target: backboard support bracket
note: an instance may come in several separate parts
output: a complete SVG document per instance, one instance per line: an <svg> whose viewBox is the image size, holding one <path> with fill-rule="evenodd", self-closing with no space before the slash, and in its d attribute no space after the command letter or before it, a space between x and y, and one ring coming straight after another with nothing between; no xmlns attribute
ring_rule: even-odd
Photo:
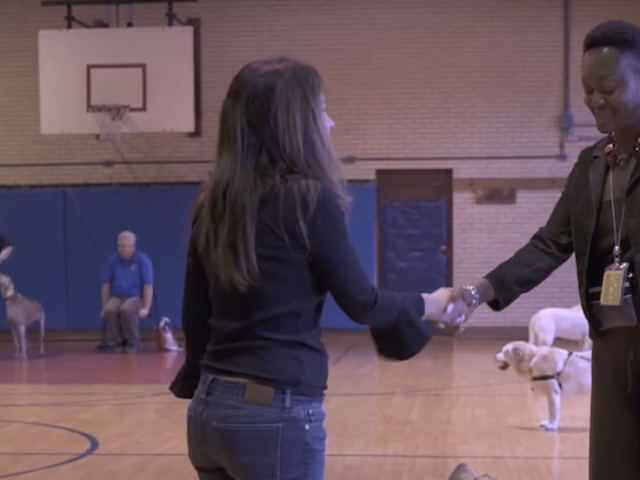
<svg viewBox="0 0 640 480"><path fill-rule="evenodd" d="M74 15L72 7L81 5L104 6L116 6L114 7L150 4L166 4L167 8L165 15L168 27L176 24L185 25L187 24L179 18L175 11L175 3L197 3L199 0L41 0L41 7L66 7L66 16L63 17L67 25L67 29L72 29L76 24L85 28L95 28L96 26L77 19ZM128 22L127 27L133 27L132 22Z"/></svg>

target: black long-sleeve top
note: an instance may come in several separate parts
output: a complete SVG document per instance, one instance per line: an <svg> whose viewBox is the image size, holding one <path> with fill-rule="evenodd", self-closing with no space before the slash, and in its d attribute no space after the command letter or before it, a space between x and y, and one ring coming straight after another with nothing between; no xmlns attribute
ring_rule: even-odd
<svg viewBox="0 0 640 480"><path fill-rule="evenodd" d="M259 211L256 235L256 249L260 275L256 285L245 292L230 292L217 287L202 262L192 239L189 249L185 280L182 323L186 342L186 360L181 373L184 390L185 377L193 390L199 376L198 365L205 371L218 375L243 377L277 388L287 388L302 395L321 395L327 387L328 357L321 339L320 319L327 293L331 293L339 307L356 323L373 327L389 327L403 322L421 324L425 309L421 294L397 294L379 291L373 286L362 267L348 236L344 215L334 195L322 190L316 206L302 228L298 222L295 203L275 192L264 200ZM180 393L175 388L178 378L171 389L178 396L189 397L192 391ZM306 230L309 246L304 241L302 230Z"/></svg>

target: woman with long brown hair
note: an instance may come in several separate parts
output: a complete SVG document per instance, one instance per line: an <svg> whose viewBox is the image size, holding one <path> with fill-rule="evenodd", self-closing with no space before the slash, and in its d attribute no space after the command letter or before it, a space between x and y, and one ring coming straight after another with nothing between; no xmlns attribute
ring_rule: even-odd
<svg viewBox="0 0 640 480"><path fill-rule="evenodd" d="M340 168L328 135L333 124L326 111L321 77L314 67L285 57L253 62L241 69L231 83L220 114L216 160L210 180L204 185L196 206L186 272L182 322L186 341L186 361L171 389L177 397L193 398L188 411L188 455L201 480L322 480L324 473L325 438L323 400L328 378L328 356L321 339L320 318L328 292L353 322L385 330L399 325L422 332L425 317L438 316L446 307L451 292L444 288L432 294L396 294L380 292L371 284L358 259L347 234L345 214L349 202Z"/></svg>

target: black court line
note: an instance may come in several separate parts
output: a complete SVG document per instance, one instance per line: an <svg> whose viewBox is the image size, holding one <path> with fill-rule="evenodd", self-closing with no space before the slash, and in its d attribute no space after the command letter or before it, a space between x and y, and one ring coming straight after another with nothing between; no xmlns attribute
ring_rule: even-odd
<svg viewBox="0 0 640 480"><path fill-rule="evenodd" d="M180 405L176 400L151 402L146 401L138 402L132 401L114 402L108 403L107 399L102 403L91 403L75 402L66 404L62 403L45 403L23 404L0 404L0 409L5 408L41 408L45 407L49 408L108 407L156 406L165 405ZM450 397L463 398L530 398L531 394L527 393L501 394L503 393L482 393L478 394L472 393L442 392L432 392L434 393L408 394L407 396L418 398Z"/></svg>
<svg viewBox="0 0 640 480"><path fill-rule="evenodd" d="M42 392L4 392L0 394L1 397L12 396L30 396L35 395L58 396L96 396L103 395L127 397L131 395L136 395L136 392L96 392L90 392L84 391L76 392L72 391L68 392L60 392L58 391L54 392L44 391ZM59 387L64 385L56 384L45 384L49 387ZM0 386L12 386L15 384L7 384L0 383ZM161 394L166 392L147 392L147 394L152 393ZM29 384L27 385L36 387L40 384Z"/></svg>
<svg viewBox="0 0 640 480"><path fill-rule="evenodd" d="M483 383L468 385L463 385L448 387L436 387L423 389L409 390L395 390L379 392L343 392L327 393L327 398L336 397L371 397L400 396L404 395L411 396L446 396L453 395L466 396L457 392L461 390L480 388L501 387L522 384L521 380L512 382L496 383L491 384ZM98 406L116 406L145 405L145 403L126 402L120 403L104 403L122 400L129 400L158 397L167 396L171 396L171 392L163 392L134 394L127 396L122 396L112 399L100 399L84 401L72 400L67 402L51 403L0 403L0 408L56 407L61 408ZM471 394L468 396L525 396L516 394L506 394L482 395ZM108 396L111 394L104 394Z"/></svg>
<svg viewBox="0 0 640 480"><path fill-rule="evenodd" d="M332 361L332 365L336 365L342 361L355 347L357 345L353 344L352 344L347 347L335 357Z"/></svg>
<svg viewBox="0 0 640 480"><path fill-rule="evenodd" d="M370 391L358 392L327 392L325 397L338 397L385 396L408 395L425 395L433 393L443 393L450 392L453 394L455 390L492 387L509 386L523 383L516 381L514 382L504 382L492 384L485 383L447 387L435 387L423 389L407 390L398 390L375 392ZM103 392L88 394L86 395L113 397L107 400L126 400L132 398L146 398L172 395L168 390L165 392L161 392L134 394L114 394ZM47 392L31 392L20 394L8 394L0 393L0 397L11 396L23 396L27 397L38 396L54 396ZM97 403L106 400L102 399L86 400L72 400L63 403L66 405L80 402L84 404ZM56 394L60 396L73 396L79 394L71 393L69 394ZM16 404L19 405L29 405L27 404ZM1 407L5 404L0 404Z"/></svg>
<svg viewBox="0 0 640 480"><path fill-rule="evenodd" d="M521 461L545 461L556 460L579 461L588 460L588 456L538 456L516 455L512 456L508 455L466 455L462 454L448 455L418 454L395 454L373 453L327 453L325 457L338 458L400 459L433 460L453 460L457 459L476 460L490 459L490 460ZM103 457L129 457L152 458L186 458L188 453L163 453L141 452L131 452L113 453L105 452L91 454L92 458ZM69 453L44 452L0 452L0 456L65 456Z"/></svg>
<svg viewBox="0 0 640 480"><path fill-rule="evenodd" d="M12 478L42 471L46 471L76 462L88 457L123 458L187 458L187 453L117 452L98 452L99 440L91 434L79 430L57 425L34 422L7 420L0 419L0 423L28 425L55 429L78 435L86 439L89 444L87 449L83 452L76 454L65 452L0 452L0 456L5 457L17 456L24 457L40 457L44 456L59 457L67 457L63 460L42 466L8 474L0 475L0 479ZM410 454L360 453L334 453L328 452L326 458L335 458L390 459L403 460L460 460L467 461L485 459L512 461L588 461L588 456L562 456L484 455L468 455L460 454L444 455L422 454ZM442 390L455 390L476 387L476 384L456 387L446 388ZM156 396L165 395L163 392L147 395L132 395L133 399L145 396ZM410 394L416 394L421 391L404 392L396 390L395 395ZM437 390L434 389L420 392L438 394ZM107 403L99 405L93 404L88 404L84 406L111 406ZM505 384L497 384L491 385L483 384L477 386L499 386ZM129 405L138 405L141 403L132 403ZM79 405L68 405L73 407L83 406Z"/></svg>
<svg viewBox="0 0 640 480"><path fill-rule="evenodd" d="M123 404L113 403L104 403L122 400L130 400L151 398L168 395L164 393L146 393L144 394L133 394L126 396L119 396L115 398L104 398L100 399L79 401L77 400L72 400L67 402L53 403L28 403L4 404L0 403L0 408L12 408L35 407L60 407L64 408L77 407L102 406L135 405L139 403L132 402ZM45 396L48 394L43 394L41 395Z"/></svg>
<svg viewBox="0 0 640 480"><path fill-rule="evenodd" d="M493 383L485 383L440 387L432 387L423 389L403 390L399 390L376 392L328 392L326 395L327 398L332 397L358 397L369 396L373 397L386 396L411 395L422 395L431 393L448 392L453 392L461 390L477 388L485 388L505 386L509 386L518 384L522 384L522 380L518 381Z"/></svg>
<svg viewBox="0 0 640 480"><path fill-rule="evenodd" d="M98 439L94 436L86 432L79 430L59 425L36 422L10 420L0 419L0 423L12 425L24 425L52 429L69 433L81 437L87 441L88 445L85 451L76 454L70 453L61 454L56 456L66 456L66 459L60 461L29 469L7 474L0 474L0 479L12 478L38 472L47 471L82 460L95 454L99 448L100 444ZM16 455L13 453L6 453L5 455ZM43 456L37 452L33 454Z"/></svg>
<svg viewBox="0 0 640 480"><path fill-rule="evenodd" d="M515 381L489 384L485 383L445 387L435 387L424 389L383 391L379 392L343 392L327 393L326 397L352 397L361 398L365 397L404 396L449 396L453 395L462 396L505 396L524 397L524 394L472 394L466 395L459 390L511 386L523 383L517 380ZM63 408L101 406L122 406L126 407L136 405L157 405L161 403L128 402L127 400L141 399L167 396L171 396L170 392L162 392L124 395L111 399L98 399L86 401L76 401L45 403L0 404L0 408L25 408L40 407ZM115 401L124 400L120 403L112 403ZM107 396L112 395L105 392ZM162 402L169 405L169 402ZM96 396L101 395L97 392Z"/></svg>

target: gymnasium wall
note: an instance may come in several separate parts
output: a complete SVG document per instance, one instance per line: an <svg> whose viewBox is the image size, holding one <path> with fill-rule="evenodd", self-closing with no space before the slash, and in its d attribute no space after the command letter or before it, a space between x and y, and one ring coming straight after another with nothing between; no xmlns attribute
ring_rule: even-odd
<svg viewBox="0 0 640 480"><path fill-rule="evenodd" d="M0 8L0 54L4 60L0 84L0 180L4 185L199 181L205 177L215 144L218 108L232 76L247 60L278 54L292 54L317 65L326 79L329 110L336 123L334 138L339 153L363 159L345 169L349 179L372 179L377 168L452 168L456 178L499 177L565 177L580 150L590 139L570 143L568 162L551 159L558 151L557 123L563 100L563 51L562 2L558 0L532 0L524 3L510 0L394 0L201 0L196 4L176 5L179 16L202 18L203 137L141 135L127 138L120 153L90 138L45 137L39 136L37 40L38 29L64 28L63 8L41 8L39 0L4 1ZM547 217L559 191L520 191L516 205L492 206L474 205L471 192L454 193L454 282L470 282L515 251ZM577 122L588 126L577 130L578 135L592 136L591 121L582 103L579 73L581 39L589 28L599 21L616 17L640 22L640 4L623 0L576 0L572 3L570 101ZM534 292L500 315L481 308L472 320L479 326L524 324L535 309L550 305L567 306L577 301L573 264L569 262ZM141 26L163 23L164 5L136 6L135 22ZM87 22L102 17L102 8L76 8L76 15ZM496 156L539 156L538 160L496 160ZM161 166L126 163L171 159L174 163ZM104 160L126 161L112 168L103 168Z"/></svg>

